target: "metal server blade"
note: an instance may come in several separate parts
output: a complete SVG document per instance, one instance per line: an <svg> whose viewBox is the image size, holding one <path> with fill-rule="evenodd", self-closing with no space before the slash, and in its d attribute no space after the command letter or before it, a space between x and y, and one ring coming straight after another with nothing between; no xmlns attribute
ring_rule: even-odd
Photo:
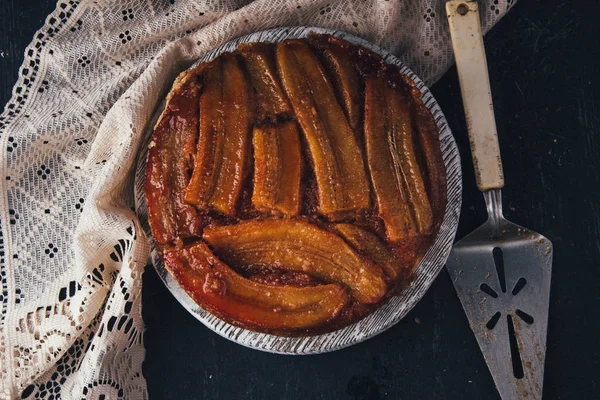
<svg viewBox="0 0 600 400"><path fill-rule="evenodd" d="M465 111L478 188L483 192L488 212L487 222L455 244L446 265L468 319L502 399L541 399L542 395L552 260L552 243L540 234L507 221L502 215L501 191L504 181L479 15L476 1L461 1L454 0L446 2L446 7Z"/></svg>

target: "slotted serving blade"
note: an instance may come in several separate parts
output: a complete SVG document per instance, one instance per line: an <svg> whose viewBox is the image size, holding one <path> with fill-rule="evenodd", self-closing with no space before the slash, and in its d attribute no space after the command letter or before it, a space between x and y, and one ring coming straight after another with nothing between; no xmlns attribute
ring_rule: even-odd
<svg viewBox="0 0 600 400"><path fill-rule="evenodd" d="M537 233L507 221L502 215L501 192L504 182L481 29L476 1L464 1L450 0L446 6L461 88L478 188L483 192L488 212L487 222L455 244L446 265L468 319L502 399L541 399L542 393L552 260L552 244L548 239Z"/></svg>
<svg viewBox="0 0 600 400"><path fill-rule="evenodd" d="M490 204L495 201L500 205L500 190L485 192L489 213L497 213L499 218L490 217L486 223L455 244L446 265L469 321L502 399L541 399L542 392L552 259L552 243L540 234L512 223L502 218L499 208L493 210Z"/></svg>

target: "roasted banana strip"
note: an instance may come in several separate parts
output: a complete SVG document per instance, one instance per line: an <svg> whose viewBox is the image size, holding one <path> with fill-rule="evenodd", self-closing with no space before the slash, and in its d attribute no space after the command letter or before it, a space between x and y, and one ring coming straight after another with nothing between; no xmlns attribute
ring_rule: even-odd
<svg viewBox="0 0 600 400"><path fill-rule="evenodd" d="M245 175L244 167L246 163L251 122L249 104L248 85L242 70L235 55L227 52L206 69L204 78L205 88L200 98L200 126L195 165L191 180L185 192L185 200L202 208L215 210L227 215L235 215L236 205L241 193L243 179Z"/></svg>
<svg viewBox="0 0 600 400"><path fill-rule="evenodd" d="M291 115L291 108L278 79L275 64L273 57L273 48L271 44L263 43L245 43L240 46L240 52L243 58L245 67L248 73L253 91L256 104L255 109L257 121L261 124L267 122L276 122L279 117L283 117Z"/></svg>
<svg viewBox="0 0 600 400"><path fill-rule="evenodd" d="M424 175L417 161L413 141L414 134L413 129L413 122L411 114L410 101L406 92L395 85L387 85L385 93L389 121L395 148L400 150L401 156L399 159L402 173L410 202L413 215L420 233L426 234L430 233L432 227L433 219L431 207L425 188L423 177Z"/></svg>
<svg viewBox="0 0 600 400"><path fill-rule="evenodd" d="M349 212L367 208L369 204L369 185L360 148L344 114L336 99L332 87L325 74L324 69L308 44L299 40L287 40L277 44L276 59L283 86L291 103L307 143L317 182L319 198L319 212L333 219L340 219Z"/></svg>
<svg viewBox="0 0 600 400"><path fill-rule="evenodd" d="M411 93L412 97L412 113L414 116L414 124L420 146L421 153L424 159L428 180L428 193L430 201L433 206L441 208L440 213L445 209L446 180L445 179L446 173L443 162L439 162L442 158L439 135L437 126L432 114L426 107L421 99L421 93L415 85L408 77L402 76L404 83Z"/></svg>
<svg viewBox="0 0 600 400"><path fill-rule="evenodd" d="M357 70L355 60L352 59L355 49L347 42L343 43L338 39L329 35L315 35L308 38L310 42L319 52L333 84L339 103L343 106L344 112L352 128L356 135L361 134L362 130L361 124L363 103L361 97L361 93L363 85L362 80Z"/></svg>
<svg viewBox="0 0 600 400"><path fill-rule="evenodd" d="M166 108L155 128L153 139L149 146L145 185L144 189L147 197L149 222L155 239L158 243L164 244L179 238L183 238L201 235L202 220L194 207L184 202L183 191L189 182L198 132L198 100L200 96L200 84L195 73L190 72L184 77L178 80L179 88L174 90Z"/></svg>
<svg viewBox="0 0 600 400"><path fill-rule="evenodd" d="M384 271L391 281L395 281L402 271L402 266L397 258L391 250L387 248L384 242L375 234L359 227L353 224L337 224L336 229L345 240L356 249L364 254L369 258Z"/></svg>
<svg viewBox="0 0 600 400"><path fill-rule="evenodd" d="M393 242L418 235L430 233L432 226L432 210L425 189L422 174L416 159L413 142L412 122L410 112L410 104L406 98L406 94L394 85L388 84L385 78L378 76L371 76L366 79L365 94L365 141L368 165L380 216L384 222L388 239Z"/></svg>
<svg viewBox="0 0 600 400"><path fill-rule="evenodd" d="M282 124L254 127L253 132L254 166L254 184L252 202L259 211L288 215L297 215L300 208L300 186L302 162L299 135L297 126L295 122L288 122Z"/></svg>
<svg viewBox="0 0 600 400"><path fill-rule="evenodd" d="M362 303L376 303L386 294L386 286L381 269L358 254L338 236L301 220L269 219L261 220L243 221L236 225L206 227L203 237L212 247L219 257L234 266L270 266L286 270L304 272L328 282L342 283L350 288L355 298Z"/></svg>
<svg viewBox="0 0 600 400"><path fill-rule="evenodd" d="M164 259L168 268L196 302L218 315L225 315L245 324L272 330L305 329L318 326L336 317L348 301L349 297L340 285L334 284L307 287L273 286L255 282L240 276L217 258L203 242L197 242L179 250L169 251L164 254Z"/></svg>

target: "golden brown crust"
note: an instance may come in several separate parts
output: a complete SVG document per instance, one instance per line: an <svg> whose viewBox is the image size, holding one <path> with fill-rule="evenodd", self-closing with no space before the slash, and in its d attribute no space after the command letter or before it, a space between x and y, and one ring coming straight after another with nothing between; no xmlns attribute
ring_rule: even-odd
<svg viewBox="0 0 600 400"><path fill-rule="evenodd" d="M168 270L199 305L228 322L253 330L284 335L302 335L322 333L341 328L372 312L403 286L437 235L446 205L446 180L437 127L415 84L372 52L328 35L313 35L307 40L289 40L276 44L248 44L178 76L155 130L149 150L145 186L151 230Z"/></svg>

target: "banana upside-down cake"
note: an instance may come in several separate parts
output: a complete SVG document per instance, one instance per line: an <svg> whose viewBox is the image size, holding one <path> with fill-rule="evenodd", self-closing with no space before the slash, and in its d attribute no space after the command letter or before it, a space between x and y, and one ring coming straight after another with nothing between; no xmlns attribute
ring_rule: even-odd
<svg viewBox="0 0 600 400"><path fill-rule="evenodd" d="M277 43L246 43L180 75L175 82L149 144L145 188L151 229L159 254L173 277L200 306L229 323L256 331L285 335L309 335L338 329L368 315L409 282L411 275L439 231L446 204L446 173L441 154L438 128L413 81L372 51L328 35L313 35L306 39L287 40Z"/></svg>

